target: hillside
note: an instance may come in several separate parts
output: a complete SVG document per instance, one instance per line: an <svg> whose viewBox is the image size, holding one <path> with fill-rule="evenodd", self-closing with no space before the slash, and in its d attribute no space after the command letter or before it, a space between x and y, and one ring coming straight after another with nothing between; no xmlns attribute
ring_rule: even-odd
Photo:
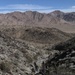
<svg viewBox="0 0 75 75"><path fill-rule="evenodd" d="M40 74L45 75L43 74L48 75L75 75L75 37L72 38L64 42L62 42L53 46L51 49L56 51L56 53L52 54L49 55L48 59L44 62L42 63L42 67L41 68L37 74L40 75Z"/></svg>
<svg viewBox="0 0 75 75"><path fill-rule="evenodd" d="M20 75L18 74L25 75L31 75L32 73L32 69L34 69L36 73L37 72L36 69L33 68L35 68L35 64L37 64L39 69L40 70L42 62L47 60L49 56L49 55L57 53L59 51L53 50L50 49L51 44L59 43L60 42L64 41L64 39L67 40L73 37L72 36L72 35L61 31L55 28L48 28L32 27L26 27L28 28L24 27L26 28L5 28L1 30L0 31L0 74L3 75L1 74L16 75Z"/></svg>
<svg viewBox="0 0 75 75"><path fill-rule="evenodd" d="M33 27L24 27L26 28L22 27L24 28L20 27L22 28L9 28L2 30L2 34L3 33L10 37L14 37L13 38L25 40L31 42L45 44L52 44L57 43L63 41L65 40L63 39L67 40L73 37L74 36L67 33L63 32L62 31L55 28L47 28Z"/></svg>
<svg viewBox="0 0 75 75"><path fill-rule="evenodd" d="M31 69L34 62L38 63L39 67L44 59L45 60L48 55L49 51L48 53L45 49L37 47L36 46L29 43L23 40L19 39L10 38L10 37L6 35L1 32L0 33L0 74L3 75L3 74L6 75L6 74L9 75L19 75L19 74L23 75L27 75L31 73Z"/></svg>

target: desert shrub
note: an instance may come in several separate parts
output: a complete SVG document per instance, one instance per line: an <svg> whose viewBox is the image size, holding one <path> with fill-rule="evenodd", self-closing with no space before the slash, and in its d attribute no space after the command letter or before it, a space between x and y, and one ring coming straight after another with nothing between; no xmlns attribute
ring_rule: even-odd
<svg viewBox="0 0 75 75"><path fill-rule="evenodd" d="M60 44L55 45L51 48L57 50L64 50L65 46L64 48L64 44L63 46L61 42Z"/></svg>
<svg viewBox="0 0 75 75"><path fill-rule="evenodd" d="M41 53L39 52L37 52L36 55L34 55L33 59L36 60L37 60L38 56L41 56Z"/></svg>
<svg viewBox="0 0 75 75"><path fill-rule="evenodd" d="M0 69L5 72L10 72L10 69L11 67L9 62L1 62L0 65Z"/></svg>
<svg viewBox="0 0 75 75"><path fill-rule="evenodd" d="M23 55L26 57L28 63L31 63L33 60L31 56L27 54Z"/></svg>
<svg viewBox="0 0 75 75"><path fill-rule="evenodd" d="M15 58L19 59L19 53L14 53Z"/></svg>

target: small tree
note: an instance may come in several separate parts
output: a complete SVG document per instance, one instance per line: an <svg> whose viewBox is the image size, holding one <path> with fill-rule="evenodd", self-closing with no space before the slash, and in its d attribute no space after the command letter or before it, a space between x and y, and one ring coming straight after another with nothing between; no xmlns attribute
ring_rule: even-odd
<svg viewBox="0 0 75 75"><path fill-rule="evenodd" d="M0 65L0 69L4 72L8 72L9 74L10 70L11 67L9 62L1 62Z"/></svg>

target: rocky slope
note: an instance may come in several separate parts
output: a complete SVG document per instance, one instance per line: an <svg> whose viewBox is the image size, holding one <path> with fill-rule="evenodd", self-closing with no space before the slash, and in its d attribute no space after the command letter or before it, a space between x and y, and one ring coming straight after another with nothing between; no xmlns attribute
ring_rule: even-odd
<svg viewBox="0 0 75 75"><path fill-rule="evenodd" d="M62 42L54 46L53 49L58 50L64 50L75 49L75 37L71 38L72 39L65 41L67 42Z"/></svg>
<svg viewBox="0 0 75 75"><path fill-rule="evenodd" d="M41 68L37 74L40 75L40 74L43 75L75 75L75 37L63 43L61 43L57 45L54 45L56 46L51 49L53 49L54 48L56 51L57 52L49 56L47 60L46 61L42 63L42 67Z"/></svg>
<svg viewBox="0 0 75 75"><path fill-rule="evenodd" d="M28 75L35 74L39 72L42 66L43 65L41 65L44 60L44 63L47 59L48 61L49 54L51 57L51 54L54 54L59 52L60 51L52 50L50 46L56 43L56 42L58 43L60 41L64 41L64 39L67 40L73 37L69 34L61 31L55 28L48 28L30 27L28 28L19 28L21 29L17 28L18 29L14 28L10 29L6 28L8 29L5 28L1 30L0 31L0 74L3 75L3 74L6 75L6 74L9 75ZM35 68L38 67L38 69Z"/></svg>
<svg viewBox="0 0 75 75"><path fill-rule="evenodd" d="M26 75L28 72L30 75L32 66L31 65L35 62L37 62L40 67L41 63L41 62L45 60L48 55L48 52L44 49L40 49L42 48L37 47L34 45L32 45L23 40L19 39L10 38L10 37L6 35L1 32L0 33L0 75L4 75L2 74L7 75Z"/></svg>

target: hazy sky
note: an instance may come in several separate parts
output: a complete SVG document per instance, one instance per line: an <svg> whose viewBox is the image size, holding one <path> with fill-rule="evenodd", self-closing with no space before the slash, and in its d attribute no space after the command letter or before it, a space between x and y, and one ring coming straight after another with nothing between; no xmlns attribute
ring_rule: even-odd
<svg viewBox="0 0 75 75"><path fill-rule="evenodd" d="M3 13L1 12L5 13L15 11L22 11L23 12L27 10L30 10L42 12L46 12L46 13L50 12L54 10L60 10L66 12L71 12L75 11L75 0L0 0L0 12Z"/></svg>

